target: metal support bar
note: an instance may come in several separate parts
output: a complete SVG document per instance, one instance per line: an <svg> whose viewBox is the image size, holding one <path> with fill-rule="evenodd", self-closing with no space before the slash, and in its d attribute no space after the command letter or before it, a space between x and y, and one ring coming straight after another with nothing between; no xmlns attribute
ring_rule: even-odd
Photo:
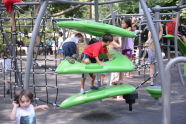
<svg viewBox="0 0 186 124"><path fill-rule="evenodd" d="M171 114L170 99L171 88L170 84L171 78L170 71L172 67L172 65L174 65L178 63L185 62L186 64L186 57L177 57L175 58L170 60L167 64L165 68L165 73L166 83L162 84L164 85L162 88L163 95L162 93L163 99L163 124L171 124Z"/></svg>
<svg viewBox="0 0 186 124"><path fill-rule="evenodd" d="M141 5L147 18L149 28L152 34L153 42L154 40L156 54L158 65L159 72L162 83L162 87L165 87L166 82L167 84L167 79L165 77L165 72L162 58L160 46L157 31L156 33L155 27L152 20L150 13L148 10L148 8L146 4L145 0L140 0Z"/></svg>
<svg viewBox="0 0 186 124"><path fill-rule="evenodd" d="M8 37L6 33L6 31L5 33L2 26L0 26L0 29L3 36L6 42L9 54L11 55L11 44L9 40L8 41Z"/></svg>
<svg viewBox="0 0 186 124"><path fill-rule="evenodd" d="M98 4L99 4L98 0L94 0L95 12L95 21L98 22L99 20L99 9Z"/></svg>
<svg viewBox="0 0 186 124"><path fill-rule="evenodd" d="M167 10L179 10L183 8L186 8L186 5L178 5L176 6L171 6L167 7L153 8L151 9L154 11Z"/></svg>
<svg viewBox="0 0 186 124"><path fill-rule="evenodd" d="M38 34L41 21L44 14L46 10L48 3L49 0L43 0L45 1L41 2L41 6L36 20L32 34L33 34L29 45L29 49L27 57L26 67L24 81L24 89L28 89L29 85L29 81L30 71L33 59L32 56L33 58L34 43Z"/></svg>
<svg viewBox="0 0 186 124"><path fill-rule="evenodd" d="M181 11L177 12L176 17L176 22L174 35L174 39L175 51L175 55L177 58L178 54L178 46L177 41L178 27L179 22L180 24L179 18L180 20L180 12ZM181 69L179 65L177 65L179 76L181 80L182 85L184 85L184 81L182 77ZM183 4L183 0L182 0L178 6L181 6Z"/></svg>
<svg viewBox="0 0 186 124"><path fill-rule="evenodd" d="M47 2L50 4L61 3L66 3L75 4L90 5L94 5L94 3L90 2L82 2L76 1L62 0L55 0ZM22 2L20 3L16 3L13 5L40 5L40 2ZM123 2L123 0L111 0L113 1L100 2L99 5L110 4L114 3Z"/></svg>
<svg viewBox="0 0 186 124"><path fill-rule="evenodd" d="M110 11L112 19L112 25L116 25L115 19L116 19L115 13L113 11L113 4L110 4L109 8L110 6Z"/></svg>
<svg viewBox="0 0 186 124"><path fill-rule="evenodd" d="M143 16L143 14L117 14L119 15L115 15L118 17L123 16L131 16L129 17L136 16Z"/></svg>

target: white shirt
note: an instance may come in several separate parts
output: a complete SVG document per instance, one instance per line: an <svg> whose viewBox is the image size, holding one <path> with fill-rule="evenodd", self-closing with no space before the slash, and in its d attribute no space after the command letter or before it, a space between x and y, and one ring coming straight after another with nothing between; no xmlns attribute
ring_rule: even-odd
<svg viewBox="0 0 186 124"><path fill-rule="evenodd" d="M3 71L7 72L12 70L12 59L8 58L4 59L1 59L0 62L1 67L0 67Z"/></svg>
<svg viewBox="0 0 186 124"><path fill-rule="evenodd" d="M77 37L69 37L71 38L67 38L63 43L63 44L67 42L75 42L73 43L78 44L79 40Z"/></svg>
<svg viewBox="0 0 186 124"><path fill-rule="evenodd" d="M60 47L62 46L63 42L63 37L59 37L58 42L58 48L61 49Z"/></svg>
<svg viewBox="0 0 186 124"><path fill-rule="evenodd" d="M21 117L24 119L26 119L25 123L26 122L31 122L28 124L35 124L32 122L31 121L35 120L33 121L37 120L35 118L35 112L34 107L31 103L28 108L24 109L20 107L17 108L16 113L16 124L20 124ZM26 116L28 117L25 117Z"/></svg>

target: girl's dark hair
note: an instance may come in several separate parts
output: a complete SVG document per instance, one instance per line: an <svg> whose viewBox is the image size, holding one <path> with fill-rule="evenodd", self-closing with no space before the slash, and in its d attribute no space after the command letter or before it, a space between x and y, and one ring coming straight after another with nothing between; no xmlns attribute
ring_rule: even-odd
<svg viewBox="0 0 186 124"><path fill-rule="evenodd" d="M113 40L113 36L110 34L107 34L103 35L103 39L102 37L103 42L108 42L106 41L112 42Z"/></svg>
<svg viewBox="0 0 186 124"><path fill-rule="evenodd" d="M62 32L58 32L59 35L62 36L63 36L63 33Z"/></svg>
<svg viewBox="0 0 186 124"><path fill-rule="evenodd" d="M88 45L90 45L99 41L98 39L94 38L93 38L89 41Z"/></svg>
<svg viewBox="0 0 186 124"><path fill-rule="evenodd" d="M31 91L27 90L21 90L21 91L16 93L14 97L14 102L15 100L18 105L19 103L19 102L23 96L28 97L32 103L33 101L33 93Z"/></svg>
<svg viewBox="0 0 186 124"><path fill-rule="evenodd" d="M130 18L124 17L126 18L121 18L122 21L126 21L124 22L129 26L127 27L132 27L132 20Z"/></svg>

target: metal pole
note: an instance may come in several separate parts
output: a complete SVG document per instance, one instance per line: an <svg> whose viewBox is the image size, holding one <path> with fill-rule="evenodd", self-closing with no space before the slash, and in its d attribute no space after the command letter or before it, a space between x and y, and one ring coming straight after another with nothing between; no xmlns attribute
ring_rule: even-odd
<svg viewBox="0 0 186 124"><path fill-rule="evenodd" d="M162 82L162 87L164 87L164 86L167 82L167 78L166 80L165 75L164 71L165 72L163 63L162 58L160 46L157 31L156 33L155 27L152 20L150 13L148 10L148 8L144 0L140 0L141 5L147 18L149 28L152 34L153 42L154 40L155 47L157 58L158 65L160 77Z"/></svg>
<svg viewBox="0 0 186 124"><path fill-rule="evenodd" d="M24 89L28 89L29 87L29 79L30 71L33 59L31 58L33 57L34 43L38 34L41 21L44 14L46 10L48 3L49 0L45 0L41 2L41 5L40 10L37 17L34 27L32 34L33 34L31 40L30 39L29 49L27 57L26 67L24 81Z"/></svg>
<svg viewBox="0 0 186 124"><path fill-rule="evenodd" d="M155 22L156 31L158 35L157 38L160 39L159 35L160 29L160 22ZM155 18L156 20L160 20L160 11L156 11L155 14ZM159 72L158 71L158 67L156 62L155 67L155 73ZM154 77L153 81L155 84L156 86L157 82L157 79L155 78ZM156 4L155 8L159 8L161 6L157 5ZM157 54L155 55L156 57L157 59ZM159 41L158 40L158 42L159 42Z"/></svg>
<svg viewBox="0 0 186 124"><path fill-rule="evenodd" d="M176 6L163 7L157 8L152 8L154 12L155 11L166 10L178 10L184 8L186 8L186 5L178 5Z"/></svg>
<svg viewBox="0 0 186 124"><path fill-rule="evenodd" d="M112 21L112 25L116 25L115 18L116 20L115 15L115 13L113 11L113 4L111 4L109 5L111 14Z"/></svg>
<svg viewBox="0 0 186 124"><path fill-rule="evenodd" d="M51 0L48 2L49 4L62 3L76 4L89 5L94 5L94 3L90 2L82 2L76 1L62 0ZM23 2L19 3L15 3L14 5L40 5L40 3L38 2ZM111 0L113 1L100 2L99 5L110 4L114 3L123 2L123 0Z"/></svg>
<svg viewBox="0 0 186 124"><path fill-rule="evenodd" d="M95 21L98 22L99 20L99 13L98 0L94 0L95 13Z"/></svg>
<svg viewBox="0 0 186 124"><path fill-rule="evenodd" d="M174 39L175 53L176 58L178 55L178 49L177 38L178 30L178 26L180 22L179 20L180 18L180 12L181 11L177 12L176 17L176 22L174 35ZM184 85L184 81L182 77L182 74L181 69L179 64L177 65L179 76L181 80L182 85ZM180 4L182 4L181 2Z"/></svg>
<svg viewBox="0 0 186 124"><path fill-rule="evenodd" d="M162 86L163 98L163 124L171 124L171 114L170 99L171 87L170 83L171 79L170 71L172 67L172 65L176 65L174 64L184 62L186 63L186 57L177 57L175 58L170 60L167 64L165 68L165 73L166 83L162 84L165 86L163 88Z"/></svg>
<svg viewBox="0 0 186 124"><path fill-rule="evenodd" d="M170 59L170 41L171 41L169 37L167 40L167 50L168 58L168 62Z"/></svg>

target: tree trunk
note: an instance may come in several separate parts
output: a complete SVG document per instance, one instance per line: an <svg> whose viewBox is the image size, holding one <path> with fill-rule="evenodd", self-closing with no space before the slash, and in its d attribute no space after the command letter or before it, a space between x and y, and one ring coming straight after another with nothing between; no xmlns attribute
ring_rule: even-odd
<svg viewBox="0 0 186 124"><path fill-rule="evenodd" d="M75 10L76 9L78 9L82 7L83 6L85 5L77 5L75 6L74 6L63 11L56 13L52 15L54 17L62 15ZM92 2L94 0L89 0L86 2Z"/></svg>

